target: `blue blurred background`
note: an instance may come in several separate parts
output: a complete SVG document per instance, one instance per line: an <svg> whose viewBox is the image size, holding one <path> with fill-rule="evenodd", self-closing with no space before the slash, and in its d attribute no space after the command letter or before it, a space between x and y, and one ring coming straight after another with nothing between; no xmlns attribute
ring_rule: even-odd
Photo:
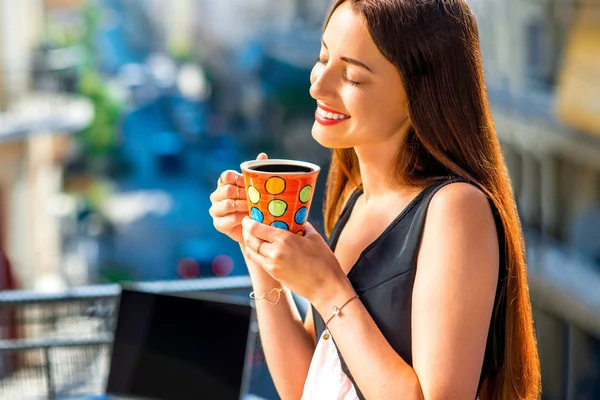
<svg viewBox="0 0 600 400"><path fill-rule="evenodd" d="M0 0L0 288L53 292L90 284L248 275L238 245L214 230L208 209L219 174L264 151L272 158L297 158L317 163L323 168L310 220L322 233L322 197L330 154L310 138L315 104L309 95L309 73L318 54L322 24L330 2L319 0ZM487 83L494 118L510 173L526 235L530 285L543 371L544 399L600 399L600 80L600 0L470 0L479 21ZM262 384L264 397L274 396L267 377Z"/></svg>

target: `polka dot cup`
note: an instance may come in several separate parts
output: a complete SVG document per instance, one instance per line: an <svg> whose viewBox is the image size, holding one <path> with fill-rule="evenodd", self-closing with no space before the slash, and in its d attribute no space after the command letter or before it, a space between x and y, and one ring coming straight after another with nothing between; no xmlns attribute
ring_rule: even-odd
<svg viewBox="0 0 600 400"><path fill-rule="evenodd" d="M274 159L270 160L258 160L245 162L241 164L247 195L250 216L253 220L282 229L288 230L299 235L304 235L304 228L307 220L320 167L311 163L292 160Z"/></svg>

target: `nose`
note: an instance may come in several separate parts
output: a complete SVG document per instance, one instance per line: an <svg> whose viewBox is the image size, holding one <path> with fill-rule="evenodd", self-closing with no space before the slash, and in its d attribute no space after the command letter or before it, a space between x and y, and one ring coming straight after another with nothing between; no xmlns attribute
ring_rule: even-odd
<svg viewBox="0 0 600 400"><path fill-rule="evenodd" d="M311 84L309 92L312 98L316 100L320 99L325 100L330 100L336 98L336 87L331 75L331 70L326 65L318 64L317 63L311 72L310 79Z"/></svg>

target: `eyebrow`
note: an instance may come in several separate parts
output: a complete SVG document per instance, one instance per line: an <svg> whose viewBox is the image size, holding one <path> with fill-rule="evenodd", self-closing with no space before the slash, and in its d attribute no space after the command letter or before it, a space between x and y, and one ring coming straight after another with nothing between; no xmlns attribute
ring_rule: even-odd
<svg viewBox="0 0 600 400"><path fill-rule="evenodd" d="M355 59L343 56L339 58L344 62L361 67L367 70L373 74L373 70L367 66L367 65L362 62ZM326 44L322 38L321 42L324 47L328 50L328 48Z"/></svg>

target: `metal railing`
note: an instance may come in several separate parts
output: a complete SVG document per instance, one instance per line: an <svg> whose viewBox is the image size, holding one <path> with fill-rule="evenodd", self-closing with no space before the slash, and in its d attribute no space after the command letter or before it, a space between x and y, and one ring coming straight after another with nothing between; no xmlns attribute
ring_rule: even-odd
<svg viewBox="0 0 600 400"><path fill-rule="evenodd" d="M0 293L0 387L0 399L54 399L62 397L101 394L104 390L108 373L111 346L116 319L116 310L122 286L114 284L79 287L56 293L41 293L33 291L8 291ZM208 291L246 296L250 289L249 277L210 278L181 281L168 281L136 283L126 287L148 292L169 294Z"/></svg>

